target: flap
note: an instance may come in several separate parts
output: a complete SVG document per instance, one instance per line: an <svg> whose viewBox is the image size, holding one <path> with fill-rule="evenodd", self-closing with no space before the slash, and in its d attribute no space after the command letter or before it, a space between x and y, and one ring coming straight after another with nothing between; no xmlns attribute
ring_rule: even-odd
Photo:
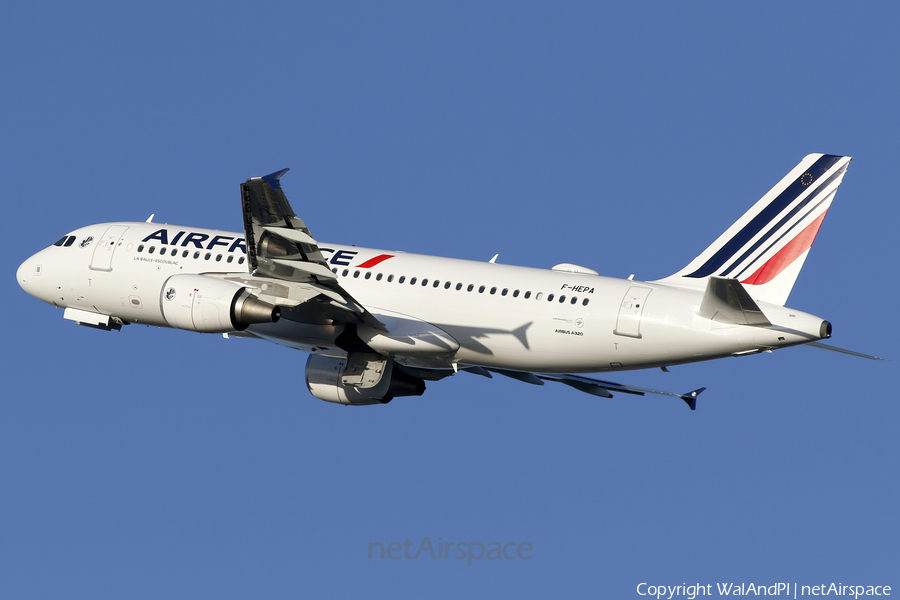
<svg viewBox="0 0 900 600"><path fill-rule="evenodd" d="M309 285L331 300L339 300L337 306L349 316L345 321L368 325L379 330L384 330L384 326L338 284L337 279L319 249L316 241L303 221L296 216L280 185L280 179L289 169L284 169L269 175L249 179L241 185L243 215L248 259L251 272L255 277L270 278L292 283Z"/></svg>

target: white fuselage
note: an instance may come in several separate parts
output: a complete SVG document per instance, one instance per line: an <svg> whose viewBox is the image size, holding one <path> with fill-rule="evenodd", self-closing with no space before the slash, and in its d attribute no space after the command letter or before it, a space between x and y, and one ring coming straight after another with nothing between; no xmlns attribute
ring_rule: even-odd
<svg viewBox="0 0 900 600"><path fill-rule="evenodd" d="M341 286L377 317L424 324L447 334L460 345L453 353L418 352L414 346L389 352L402 364L434 368L471 365L526 371L583 373L659 367L766 350L820 339L822 319L783 307L759 303L772 326L764 328L721 323L697 315L704 290L604 277L592 274L513 266L322 243L318 246ZM56 306L113 316L127 323L169 327L162 311L164 285L171 276L191 273L221 276L232 274L250 278L243 234L152 223L123 222L92 225L68 234L76 239L69 245L52 246L32 256L20 267L16 277L27 293ZM311 353L342 356L334 341L344 326L302 323L283 318L277 323L249 326L250 334Z"/></svg>

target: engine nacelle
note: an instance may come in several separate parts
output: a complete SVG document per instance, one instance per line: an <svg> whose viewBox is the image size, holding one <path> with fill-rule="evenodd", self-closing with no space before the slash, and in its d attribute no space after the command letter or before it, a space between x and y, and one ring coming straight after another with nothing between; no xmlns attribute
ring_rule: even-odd
<svg viewBox="0 0 900 600"><path fill-rule="evenodd" d="M378 383L369 387L346 385L343 381L348 360L317 355L311 355L306 365L306 382L310 393L317 398L330 402L352 405L386 404L395 397L404 396L421 396L425 390L425 384L422 379L409 375L396 366L392 359L386 359Z"/></svg>
<svg viewBox="0 0 900 600"><path fill-rule="evenodd" d="M160 303L163 316L169 325L176 328L203 333L225 333L233 331L242 331L252 324L277 322L280 317L280 309L253 296L244 285L218 278L191 274L181 274L170 277L164 284L161 291Z"/></svg>

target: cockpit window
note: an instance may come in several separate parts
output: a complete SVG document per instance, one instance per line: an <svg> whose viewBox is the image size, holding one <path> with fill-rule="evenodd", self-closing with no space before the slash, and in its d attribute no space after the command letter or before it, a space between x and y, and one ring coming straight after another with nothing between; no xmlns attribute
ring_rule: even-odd
<svg viewBox="0 0 900 600"><path fill-rule="evenodd" d="M57 246L63 246L68 247L73 244L75 240L75 236L64 236L52 245Z"/></svg>

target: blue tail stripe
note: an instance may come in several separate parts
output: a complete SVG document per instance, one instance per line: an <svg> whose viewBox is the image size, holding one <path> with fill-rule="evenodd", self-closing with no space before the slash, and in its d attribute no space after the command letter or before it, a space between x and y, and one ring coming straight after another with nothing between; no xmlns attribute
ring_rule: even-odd
<svg viewBox="0 0 900 600"><path fill-rule="evenodd" d="M802 202L800 203L773 227L767 232L745 252L722 272L723 275L729 273L739 265L749 256L770 238L774 235L792 218L820 194L825 189L846 171L846 165L831 176L824 182Z"/></svg>
<svg viewBox="0 0 900 600"><path fill-rule="evenodd" d="M717 273L722 266L754 237L761 231L814 182L844 157L832 155L822 155L807 171L791 184L730 240L699 268L684 277L704 278ZM813 178L808 181L804 179L807 173Z"/></svg>

